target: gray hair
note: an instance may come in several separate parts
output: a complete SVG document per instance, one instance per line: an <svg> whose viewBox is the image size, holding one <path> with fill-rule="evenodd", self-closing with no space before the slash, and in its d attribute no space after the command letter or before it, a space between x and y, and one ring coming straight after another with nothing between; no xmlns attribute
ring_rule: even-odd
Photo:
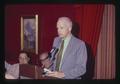
<svg viewBox="0 0 120 84"><path fill-rule="evenodd" d="M58 18L57 26L61 23L65 26L69 28L72 28L72 22L70 18L66 17L62 17Z"/></svg>

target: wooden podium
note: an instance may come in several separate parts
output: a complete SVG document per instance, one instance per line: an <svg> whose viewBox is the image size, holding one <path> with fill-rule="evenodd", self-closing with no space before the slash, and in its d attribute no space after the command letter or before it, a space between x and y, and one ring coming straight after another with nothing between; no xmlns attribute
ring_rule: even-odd
<svg viewBox="0 0 120 84"><path fill-rule="evenodd" d="M20 64L19 73L20 79L58 79L54 77L49 77L43 76L43 69L40 67L35 65L25 64Z"/></svg>

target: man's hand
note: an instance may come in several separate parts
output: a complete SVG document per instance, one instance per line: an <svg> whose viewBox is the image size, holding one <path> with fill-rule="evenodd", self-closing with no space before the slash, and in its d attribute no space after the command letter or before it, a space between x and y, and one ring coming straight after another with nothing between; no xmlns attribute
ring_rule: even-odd
<svg viewBox="0 0 120 84"><path fill-rule="evenodd" d="M60 78L63 78L65 76L63 72L59 71L52 71L54 72L49 72L45 75L48 76Z"/></svg>

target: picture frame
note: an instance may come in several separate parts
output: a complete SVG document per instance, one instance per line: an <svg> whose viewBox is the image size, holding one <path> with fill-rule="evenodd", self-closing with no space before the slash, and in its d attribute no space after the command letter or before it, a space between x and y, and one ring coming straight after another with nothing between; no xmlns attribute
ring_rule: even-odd
<svg viewBox="0 0 120 84"><path fill-rule="evenodd" d="M34 53L37 54L38 54L38 15L37 14L35 15L29 15L21 16L21 50Z"/></svg>

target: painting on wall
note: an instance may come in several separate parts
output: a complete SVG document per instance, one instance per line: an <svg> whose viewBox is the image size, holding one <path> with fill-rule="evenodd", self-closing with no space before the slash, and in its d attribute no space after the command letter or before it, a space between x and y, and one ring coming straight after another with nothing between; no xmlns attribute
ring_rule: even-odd
<svg viewBox="0 0 120 84"><path fill-rule="evenodd" d="M38 15L32 15L30 16L22 16L21 19L21 50L23 50L29 52L35 53L38 54Z"/></svg>

